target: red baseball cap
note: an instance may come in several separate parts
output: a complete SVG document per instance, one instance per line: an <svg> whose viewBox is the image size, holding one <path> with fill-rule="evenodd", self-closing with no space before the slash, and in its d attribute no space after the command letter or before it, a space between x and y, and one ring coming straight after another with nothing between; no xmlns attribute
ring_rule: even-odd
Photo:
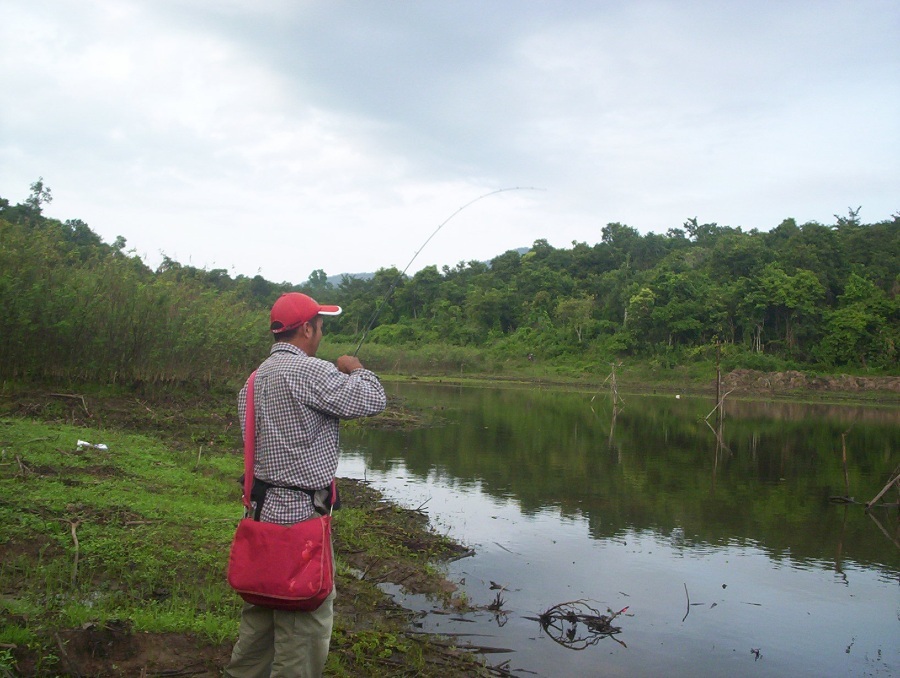
<svg viewBox="0 0 900 678"><path fill-rule="evenodd" d="M341 307L334 305L321 305L309 296L301 293L292 292L283 294L274 304L270 313L270 328L273 333L281 333L294 329L311 320L317 315L326 315L335 316L342 313Z"/></svg>

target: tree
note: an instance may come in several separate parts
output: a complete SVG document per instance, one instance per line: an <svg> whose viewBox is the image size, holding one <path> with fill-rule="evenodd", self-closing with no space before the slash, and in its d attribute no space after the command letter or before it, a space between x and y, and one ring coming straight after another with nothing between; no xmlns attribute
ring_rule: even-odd
<svg viewBox="0 0 900 678"><path fill-rule="evenodd" d="M504 253L493 258L490 262L490 269L496 275L498 279L508 283L521 269L522 256L516 250L509 250Z"/></svg>
<svg viewBox="0 0 900 678"><path fill-rule="evenodd" d="M556 307L556 319L564 326L574 331L579 344L583 343L585 329L591 325L594 305L594 299L591 295L581 297L566 297L559 300Z"/></svg>
<svg viewBox="0 0 900 678"><path fill-rule="evenodd" d="M814 273L805 269L800 269L793 275L787 274L777 262L765 266L760 282L760 287L765 293L769 306L775 314L777 324L783 326L785 345L789 351L797 347L797 329L801 320L812 319L816 312L818 302L824 297L825 291ZM810 333L808 327L806 334Z"/></svg>
<svg viewBox="0 0 900 678"><path fill-rule="evenodd" d="M42 205L52 203L51 188L45 187L42 176L38 180L30 185L31 193L25 202L26 206L30 208L36 215L40 215L42 211Z"/></svg>
<svg viewBox="0 0 900 678"><path fill-rule="evenodd" d="M743 234L731 233L716 240L709 261L710 274L716 279L727 280L744 277L749 278L755 277L767 263L771 261L773 254L766 246L765 239L759 234Z"/></svg>
<svg viewBox="0 0 900 678"><path fill-rule="evenodd" d="M640 241L641 237L637 230L629 226L616 222L606 224L601 231L601 242L609 256L609 268L629 267L632 259L634 249Z"/></svg>
<svg viewBox="0 0 900 678"><path fill-rule="evenodd" d="M855 209L848 207L848 215L845 217L835 214L836 223L838 228L854 228L860 226L861 222L859 216L861 210L861 206L859 206Z"/></svg>
<svg viewBox="0 0 900 678"><path fill-rule="evenodd" d="M656 296L652 290L648 287L641 287L638 291L629 298L625 319L623 325L626 329L643 334L645 338L652 329L652 320L651 316L656 302Z"/></svg>
<svg viewBox="0 0 900 678"><path fill-rule="evenodd" d="M890 300L879 288L866 278L853 273L849 277L844 293L838 298L838 308L826 313L825 336L817 348L818 357L828 365L855 364L867 367L873 363L886 365L896 360L896 351L898 336L896 317L899 309L896 300Z"/></svg>
<svg viewBox="0 0 900 678"><path fill-rule="evenodd" d="M328 280L325 271L321 269L316 269L311 272L306 282L302 287L305 292L310 296L317 299L322 298L329 292L333 290L334 286Z"/></svg>
<svg viewBox="0 0 900 678"><path fill-rule="evenodd" d="M425 317L430 313L431 307L439 296L442 279L437 267L432 265L424 268L416 273L407 283L397 296L402 312L410 317L415 318Z"/></svg>
<svg viewBox="0 0 900 678"><path fill-rule="evenodd" d="M654 280L655 303L651 315L656 331L665 330L668 345L676 344L689 345L703 343L704 339L722 331L722 311L720 307L720 297L713 289L705 273L690 270L682 272L664 272Z"/></svg>

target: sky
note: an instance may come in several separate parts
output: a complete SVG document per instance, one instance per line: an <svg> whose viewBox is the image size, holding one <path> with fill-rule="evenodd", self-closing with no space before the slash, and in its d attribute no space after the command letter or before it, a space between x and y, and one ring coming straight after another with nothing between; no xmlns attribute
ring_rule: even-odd
<svg viewBox="0 0 900 678"><path fill-rule="evenodd" d="M543 238L556 248L599 243L606 223L621 222L644 232L664 233L694 217L705 223L767 231L787 218L831 224L857 206L864 224L888 219L900 211L900 7L896 0L592 0L208 0L0 0L0 197L23 203L39 176L54 196L43 214L61 220L82 219L109 244L122 235L131 251L155 269L165 257L198 267L299 285L318 269L330 276L396 267L411 274L422 268L485 260Z"/></svg>

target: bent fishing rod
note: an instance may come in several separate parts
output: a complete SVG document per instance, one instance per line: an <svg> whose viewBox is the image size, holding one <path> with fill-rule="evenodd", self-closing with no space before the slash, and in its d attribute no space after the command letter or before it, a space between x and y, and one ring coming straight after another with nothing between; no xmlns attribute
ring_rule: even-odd
<svg viewBox="0 0 900 678"><path fill-rule="evenodd" d="M383 307L387 304L400 281L419 254L446 224L465 209L485 198L504 192L527 190L544 190L534 187L510 187L499 189L483 194L461 206L442 222L437 227L429 236L414 254L403 270L394 279L381 303L376 305L376 309L364 330L361 338L353 354L356 356L377 319Z"/></svg>

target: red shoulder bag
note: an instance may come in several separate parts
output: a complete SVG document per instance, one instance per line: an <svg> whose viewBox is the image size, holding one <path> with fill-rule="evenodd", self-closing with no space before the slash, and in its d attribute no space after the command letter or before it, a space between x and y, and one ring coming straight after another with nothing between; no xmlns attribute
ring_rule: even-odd
<svg viewBox="0 0 900 678"><path fill-rule="evenodd" d="M331 515L322 515L288 526L259 521L247 516L240 521L231 547L227 576L229 584L247 603L277 609L311 611L318 608L334 588L334 568L331 541ZM254 373L248 379L244 441L245 463L243 502L248 515L252 515L251 493L253 482L255 444Z"/></svg>

